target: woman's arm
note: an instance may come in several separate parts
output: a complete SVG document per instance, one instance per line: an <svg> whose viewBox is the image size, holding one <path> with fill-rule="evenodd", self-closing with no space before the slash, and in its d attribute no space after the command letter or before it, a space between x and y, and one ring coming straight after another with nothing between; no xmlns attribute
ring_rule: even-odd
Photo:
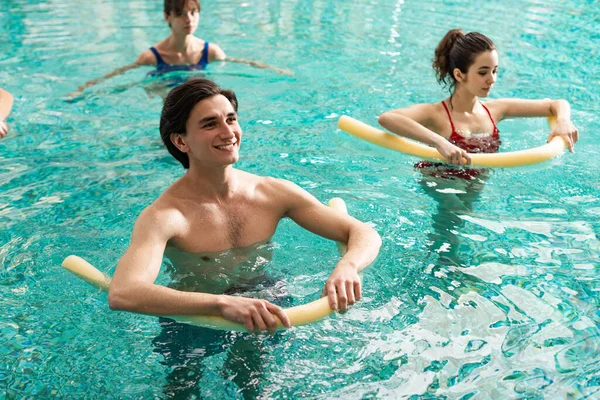
<svg viewBox="0 0 600 400"><path fill-rule="evenodd" d="M292 76L294 75L293 71L286 69L281 69L258 61L246 59L231 57L227 56L223 50L219 46L215 44L210 44L209 57L209 62L218 61L226 61L238 63L242 63L253 67L272 70L277 73Z"/></svg>
<svg viewBox="0 0 600 400"><path fill-rule="evenodd" d="M431 116L435 114L437 110L433 104L418 104L406 108L389 111L382 114L378 119L379 124L388 130L398 135L410 138L429 145L436 148L440 153L448 162L460 165L466 164L470 164L470 157L467 152L452 144L445 138L428 128L433 122Z"/></svg>
<svg viewBox="0 0 600 400"><path fill-rule="evenodd" d="M574 145L578 140L578 130L571 121L571 112L570 105L567 101L562 99L554 100L550 99L536 100L512 99L500 99L486 103L492 112L497 116L497 120L499 121L505 118L518 117L544 117L555 116L557 120L557 124L550 133L547 140L549 141L556 136L561 136L565 141L570 151L573 152Z"/></svg>
<svg viewBox="0 0 600 400"><path fill-rule="evenodd" d="M5 90L0 88L0 138L5 136L9 132L9 127L6 121L12 110L13 103L14 101L13 97L9 92Z"/></svg>
<svg viewBox="0 0 600 400"><path fill-rule="evenodd" d="M156 65L156 60L154 56L150 50L146 50L141 53L137 60L133 63L120 67L105 75L101 77L90 80L83 84L79 86L77 91L69 94L68 97L76 97L80 95L86 89L97 84L106 80L124 73L132 69L138 68L143 65Z"/></svg>

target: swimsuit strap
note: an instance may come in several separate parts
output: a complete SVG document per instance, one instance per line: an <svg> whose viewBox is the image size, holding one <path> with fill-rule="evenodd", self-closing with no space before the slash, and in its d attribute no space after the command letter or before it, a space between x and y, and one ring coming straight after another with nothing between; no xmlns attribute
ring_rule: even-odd
<svg viewBox="0 0 600 400"><path fill-rule="evenodd" d="M487 113L493 125L494 129L494 134L498 134L499 132L499 131L495 123L493 118L492 117L490 112L486 106L482 103L481 104Z"/></svg>
<svg viewBox="0 0 600 400"><path fill-rule="evenodd" d="M151 47L150 49L154 55L156 59L157 63L157 67L164 65L169 65L167 64L166 64L160 55L158 51L155 47Z"/></svg>
<svg viewBox="0 0 600 400"><path fill-rule="evenodd" d="M202 66L204 66L208 64L209 42L207 41L205 41L202 56L200 60L197 65Z"/></svg>
<svg viewBox="0 0 600 400"><path fill-rule="evenodd" d="M444 101L441 102L444 107L445 111L446 110L452 130L452 135L458 134L457 133L454 126L451 116L450 112Z"/></svg>

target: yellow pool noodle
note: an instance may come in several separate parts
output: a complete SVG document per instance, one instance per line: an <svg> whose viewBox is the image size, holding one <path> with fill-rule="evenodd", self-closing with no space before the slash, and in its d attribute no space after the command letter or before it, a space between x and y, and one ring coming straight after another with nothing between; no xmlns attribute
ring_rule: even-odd
<svg viewBox="0 0 600 400"><path fill-rule="evenodd" d="M341 116L338 122L338 127L343 131L373 144L389 149L426 159L446 161L435 148L377 129L362 122L347 116ZM472 166L487 167L512 167L532 165L552 159L564 151L566 144L562 137L554 137L550 142L535 148L510 152L490 153L469 153ZM556 123L556 117L548 117L549 128L553 129Z"/></svg>

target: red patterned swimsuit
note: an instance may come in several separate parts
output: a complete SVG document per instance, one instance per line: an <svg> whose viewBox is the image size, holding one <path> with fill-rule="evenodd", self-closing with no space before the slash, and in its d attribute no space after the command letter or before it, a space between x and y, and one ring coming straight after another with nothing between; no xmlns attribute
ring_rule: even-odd
<svg viewBox="0 0 600 400"><path fill-rule="evenodd" d="M451 117L450 111L442 100L442 104L447 113L452 130L449 142L470 153L492 153L497 152L501 143L499 135L499 131L487 107L482 104L490 119L494 128L492 135L467 138L457 133ZM419 168L429 175L437 177L446 178L476 179L485 169L463 168L457 167L452 169L447 164L422 161L414 165Z"/></svg>

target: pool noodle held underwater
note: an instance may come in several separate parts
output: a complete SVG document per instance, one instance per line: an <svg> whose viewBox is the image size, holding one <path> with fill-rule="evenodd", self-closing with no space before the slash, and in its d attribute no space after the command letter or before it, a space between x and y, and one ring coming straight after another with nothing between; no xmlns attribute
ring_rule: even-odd
<svg viewBox="0 0 600 400"><path fill-rule="evenodd" d="M385 148L426 159L446 161L441 154L434 148L375 128L348 116L340 116L338 123L339 129L358 138ZM510 152L488 153L469 153L471 160L470 166L485 167L514 167L532 165L547 161L563 153L566 144L563 138L556 136L550 142L535 148ZM556 117L547 117L550 129L556 126Z"/></svg>
<svg viewBox="0 0 600 400"><path fill-rule="evenodd" d="M288 315L292 326L300 326L318 321L328 316L335 311L329 307L328 297L323 297L315 301L302 305L285 309L285 313ZM74 255L70 255L63 261L62 266L88 283L106 292L108 292L112 278L100 271L83 259ZM220 316L198 315L184 315L182 316L164 316L173 319L179 322L212 329L229 331L248 332L243 324L227 320ZM329 206L343 213L347 213L346 203L340 198L332 198L329 203ZM346 253L346 245L338 242L338 248L341 256ZM278 323L277 330L286 329L276 316Z"/></svg>

